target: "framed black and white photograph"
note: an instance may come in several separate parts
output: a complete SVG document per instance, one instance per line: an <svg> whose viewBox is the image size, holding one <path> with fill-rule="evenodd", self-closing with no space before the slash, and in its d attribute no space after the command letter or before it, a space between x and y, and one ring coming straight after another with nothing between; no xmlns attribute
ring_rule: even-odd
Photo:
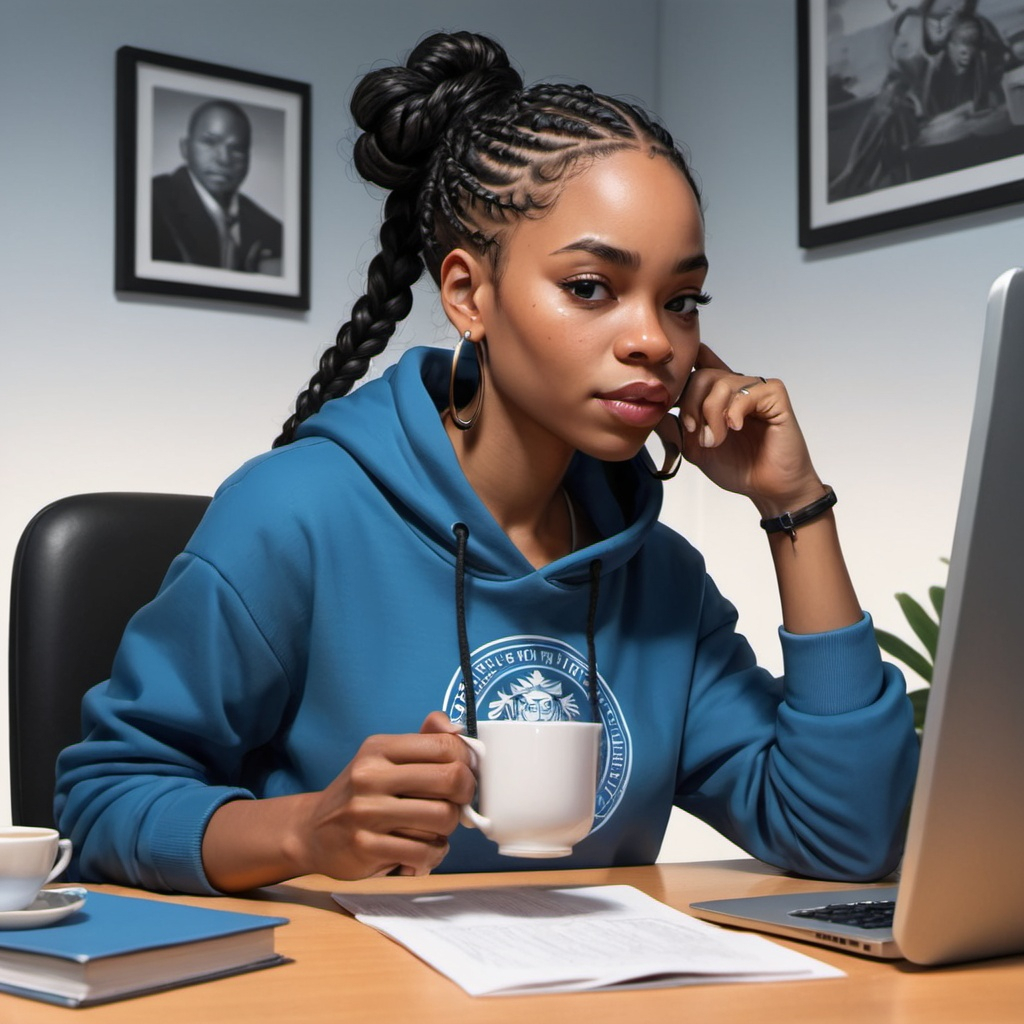
<svg viewBox="0 0 1024 1024"><path fill-rule="evenodd" d="M1024 0L798 0L800 195L799 245L809 248L1024 200Z"/></svg>
<svg viewBox="0 0 1024 1024"><path fill-rule="evenodd" d="M158 293L267 304L298 309L309 309L309 197L310 87L303 83L124 46L117 51L116 253L115 286L119 291Z"/></svg>

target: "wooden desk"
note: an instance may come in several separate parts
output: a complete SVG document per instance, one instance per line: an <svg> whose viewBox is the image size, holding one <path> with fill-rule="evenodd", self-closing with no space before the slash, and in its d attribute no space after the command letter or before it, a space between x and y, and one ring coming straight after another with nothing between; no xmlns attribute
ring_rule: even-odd
<svg viewBox="0 0 1024 1024"><path fill-rule="evenodd" d="M650 1021L679 1021L691 1024L776 1024L850 1022L861 1024L1016 1024L1024 1017L1024 956L938 969L918 969L902 962L882 963L795 943L791 944L845 970L847 978L800 982L695 986L631 992L610 992L521 997L473 998L398 945L340 911L328 895L338 889L369 891L410 891L503 884L631 884L682 910L693 900L820 888L823 884L788 878L754 861L738 860L587 871L545 871L522 874L441 875L420 879L393 878L342 884L315 875L262 891L249 898L174 897L180 901L290 917L291 923L277 930L277 947L295 963L86 1010L70 1010L0 994L0 1024L30 1024L73 1021L194 1024L340 1022L347 1024L447 1024L507 1022L518 1024L646 1024ZM135 892L108 886L95 886L98 891Z"/></svg>

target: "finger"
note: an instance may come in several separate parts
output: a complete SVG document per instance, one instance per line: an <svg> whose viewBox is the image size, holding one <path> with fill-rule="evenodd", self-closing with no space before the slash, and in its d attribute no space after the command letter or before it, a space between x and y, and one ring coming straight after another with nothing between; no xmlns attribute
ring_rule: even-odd
<svg viewBox="0 0 1024 1024"><path fill-rule="evenodd" d="M378 877L390 874L417 876L427 875L442 862L449 849L448 841L436 842L425 842L398 835L380 834L366 832L354 837L353 846L363 867L360 877Z"/></svg>
<svg viewBox="0 0 1024 1024"><path fill-rule="evenodd" d="M702 448L716 447L727 435L729 427L725 415L736 391L735 377L728 373L717 372L702 374L699 380L694 380L692 388L687 396L682 421L687 433L696 435L696 443Z"/></svg>
<svg viewBox="0 0 1024 1024"><path fill-rule="evenodd" d="M722 370L728 372L732 372L729 366L708 346L702 342L699 346L697 356L694 363L694 369L711 369Z"/></svg>
<svg viewBox="0 0 1024 1024"><path fill-rule="evenodd" d="M390 834L420 842L437 843L447 841L448 832L438 834L409 828L407 829L396 829Z"/></svg>
<svg viewBox="0 0 1024 1024"><path fill-rule="evenodd" d="M442 711L433 711L425 719L420 729L420 734L430 734L445 733L458 734L463 731L463 727L455 723Z"/></svg>
<svg viewBox="0 0 1024 1024"><path fill-rule="evenodd" d="M455 728L445 731L373 736L367 739L360 748L360 754L380 757L394 764L417 764L459 762L469 765L470 761L469 748L458 736L459 729ZM433 714L426 721L437 722Z"/></svg>
<svg viewBox="0 0 1024 1024"><path fill-rule="evenodd" d="M677 404L680 411L679 419L686 433L691 434L697 433L703 426L703 414L701 410L719 372L713 371L700 372L696 366L694 372L690 375Z"/></svg>
<svg viewBox="0 0 1024 1024"><path fill-rule="evenodd" d="M436 847L436 854L421 859L418 863L401 865L395 873L399 876L410 877L425 876L431 874L432 870L438 867L449 851L449 847L446 842L444 846Z"/></svg>
<svg viewBox="0 0 1024 1024"><path fill-rule="evenodd" d="M476 779L468 763L457 761L438 763L426 763L416 762L396 764L380 759L354 760L349 774L352 793L358 797L391 796L402 798L449 801L455 803L465 803L471 799L476 787Z"/></svg>
<svg viewBox="0 0 1024 1024"><path fill-rule="evenodd" d="M740 386L736 388L730 399L725 411L725 418L727 427L732 430L741 430L748 415L758 409L762 402L770 397L768 390L771 386L765 378L758 376L742 378Z"/></svg>
<svg viewBox="0 0 1024 1024"><path fill-rule="evenodd" d="M741 395L749 395L751 390L755 388L759 385L765 385L769 382L764 377L758 376L754 376L752 380L743 384L743 386L737 389L737 393Z"/></svg>
<svg viewBox="0 0 1024 1024"><path fill-rule="evenodd" d="M732 374L718 376L706 390L700 407L704 426L699 437L700 447L714 447L723 442L730 431L741 430L748 416L760 408L765 408L765 402L770 403L772 398L772 383L759 376Z"/></svg>
<svg viewBox="0 0 1024 1024"><path fill-rule="evenodd" d="M375 797L371 798L355 798L349 808L349 819L353 830L366 833L400 836L418 841L434 843L447 841L447 837L454 831L460 821L461 805L445 800L397 797Z"/></svg>
<svg viewBox="0 0 1024 1024"><path fill-rule="evenodd" d="M732 373L727 364L711 349L705 343L700 343L693 369L679 399L680 421L687 433L697 435L700 446L708 446L715 435L714 427L708 432L704 411L706 400L718 381Z"/></svg>

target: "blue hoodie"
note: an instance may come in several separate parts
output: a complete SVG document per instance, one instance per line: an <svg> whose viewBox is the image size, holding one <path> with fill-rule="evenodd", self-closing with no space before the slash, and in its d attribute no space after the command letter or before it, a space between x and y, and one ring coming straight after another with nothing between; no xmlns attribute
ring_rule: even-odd
<svg viewBox="0 0 1024 1024"><path fill-rule="evenodd" d="M916 763L916 742L903 678L881 662L869 619L835 633L801 636L781 632L785 671L781 680L760 669L736 625L736 613L706 574L701 556L658 519L662 486L645 470L645 455L614 467L577 455L565 483L605 539L536 570L513 545L464 478L439 416L447 395L448 354L417 348L384 375L305 421L295 442L250 461L223 484L185 552L174 561L157 597L132 618L108 680L91 690L83 702L84 739L59 758L56 809L62 832L73 839L79 876L162 890L213 893L201 864L201 841L209 817L226 801L316 791L329 785L370 734L416 732L429 712L441 707L456 721L465 715L455 594L457 569L464 578L464 657L471 663L478 717L589 718L588 676L593 669L605 739L594 828L567 859L539 862L504 858L481 833L459 826L440 871L469 871L637 864L655 860L673 803L703 819L758 858L800 873L830 879L874 879L895 867ZM469 528L464 555L456 558L455 523Z"/></svg>

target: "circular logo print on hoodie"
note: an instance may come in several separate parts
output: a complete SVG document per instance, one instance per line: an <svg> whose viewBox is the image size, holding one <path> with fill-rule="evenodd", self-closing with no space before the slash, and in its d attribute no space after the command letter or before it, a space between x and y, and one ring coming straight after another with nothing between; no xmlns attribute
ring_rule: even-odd
<svg viewBox="0 0 1024 1024"><path fill-rule="evenodd" d="M474 651L471 660L478 721L491 720L554 721L591 720L587 659L573 647L556 639L539 636L513 636L494 641ZM604 730L602 743L593 832L601 827L621 800L630 774L632 755L631 739L616 697L598 673L598 709ZM465 701L461 669L456 669L446 691L443 708L454 723L465 722Z"/></svg>

